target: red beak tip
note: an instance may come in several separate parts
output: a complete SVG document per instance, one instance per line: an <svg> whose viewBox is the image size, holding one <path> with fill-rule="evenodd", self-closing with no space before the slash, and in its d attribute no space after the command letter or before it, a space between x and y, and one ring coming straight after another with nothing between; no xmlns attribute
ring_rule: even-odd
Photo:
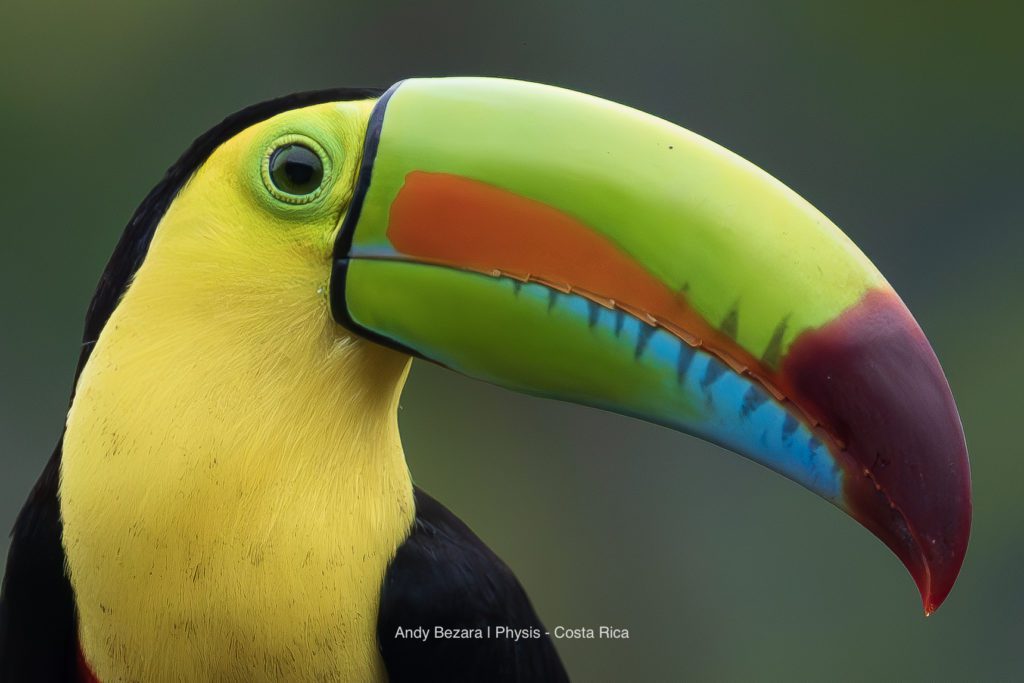
<svg viewBox="0 0 1024 683"><path fill-rule="evenodd" d="M921 595L925 616L931 616L943 604L950 593L958 576L963 557L962 553L958 560L944 567L938 567L938 572L926 568L921 575L915 576Z"/></svg>
<svg viewBox="0 0 1024 683"><path fill-rule="evenodd" d="M936 600L936 596L930 590L930 574L927 569L919 573L911 571L921 597L923 610L926 618L937 610L942 601Z"/></svg>

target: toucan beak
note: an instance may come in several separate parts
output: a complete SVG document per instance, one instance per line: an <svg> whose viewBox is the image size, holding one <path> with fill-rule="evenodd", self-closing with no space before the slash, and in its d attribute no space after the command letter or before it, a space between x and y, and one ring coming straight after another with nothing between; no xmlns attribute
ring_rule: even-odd
<svg viewBox="0 0 1024 683"><path fill-rule="evenodd" d="M967 449L955 403L938 361L919 326L881 274L837 227L794 192L742 158L684 129L627 107L557 88L493 78L410 79L393 86L377 104L370 122L356 191L337 238L331 296L335 318L354 332L478 378L521 391L628 414L708 439L774 469L841 507L885 542L912 572L929 614L946 598L966 553L971 519L971 490Z"/></svg>

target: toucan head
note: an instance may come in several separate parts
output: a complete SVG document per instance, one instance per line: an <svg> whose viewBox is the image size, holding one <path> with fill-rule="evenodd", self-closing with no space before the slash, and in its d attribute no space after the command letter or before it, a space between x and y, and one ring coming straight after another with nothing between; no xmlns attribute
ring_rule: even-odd
<svg viewBox="0 0 1024 683"><path fill-rule="evenodd" d="M834 224L789 188L747 161L696 134L634 109L555 87L486 77L402 80L378 98L311 104L274 114L218 146L171 203L162 222L190 223L186 230L157 229L146 262L172 252L191 265L173 276L196 284L214 270L227 271L233 292L196 293L189 305L215 317L239 300L289 319L285 334L313 334L327 345L361 346L402 365L411 355L504 387L637 417L715 442L789 477L847 512L885 542L910 570L930 614L948 595L965 557L971 521L971 489L967 450L956 406L937 358L910 312L873 264ZM288 348L278 328L273 342Z"/></svg>

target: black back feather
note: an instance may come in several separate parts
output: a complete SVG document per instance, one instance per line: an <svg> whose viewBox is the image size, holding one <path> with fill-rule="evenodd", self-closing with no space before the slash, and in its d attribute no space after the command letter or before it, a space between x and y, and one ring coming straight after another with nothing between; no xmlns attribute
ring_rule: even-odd
<svg viewBox="0 0 1024 683"><path fill-rule="evenodd" d="M518 683L537 682L563 683L569 679L550 636L534 610L528 596L510 568L473 533L465 523L418 487L415 491L416 519L411 534L399 549L384 578L377 628L378 643L391 683L462 682ZM438 638L435 628L479 630L483 638ZM427 630L426 641L398 634L419 627ZM520 638L497 633L498 626L515 629Z"/></svg>

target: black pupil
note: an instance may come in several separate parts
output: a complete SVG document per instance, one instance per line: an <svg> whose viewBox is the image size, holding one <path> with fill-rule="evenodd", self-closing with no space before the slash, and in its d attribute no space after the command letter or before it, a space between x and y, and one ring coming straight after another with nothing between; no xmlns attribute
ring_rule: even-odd
<svg viewBox="0 0 1024 683"><path fill-rule="evenodd" d="M275 186L283 192L294 195L307 195L313 193L320 187L323 177L323 167L320 157L310 149L300 144L289 144L276 149L271 156L269 164L270 176Z"/></svg>

